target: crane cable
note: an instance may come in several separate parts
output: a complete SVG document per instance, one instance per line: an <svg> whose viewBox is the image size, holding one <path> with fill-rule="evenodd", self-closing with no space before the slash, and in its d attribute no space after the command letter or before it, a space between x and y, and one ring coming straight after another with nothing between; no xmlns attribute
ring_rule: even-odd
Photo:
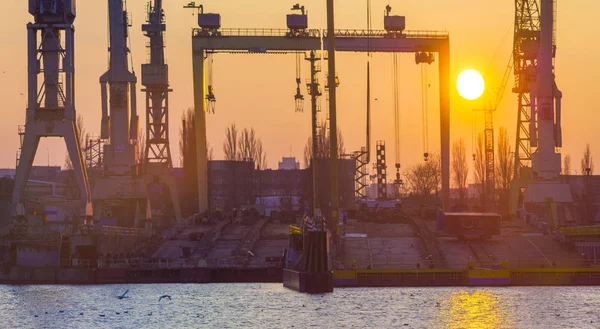
<svg viewBox="0 0 600 329"><path fill-rule="evenodd" d="M302 63L301 54L298 50L295 54L296 60L296 86L297 84L296 95L294 96L295 102L295 111L298 112L303 112L303 107L304 107L303 103L304 97L301 93L300 84L301 86L301 61Z"/></svg>
<svg viewBox="0 0 600 329"><path fill-rule="evenodd" d="M429 145L428 134L429 130L428 123L428 90L429 86L428 79L428 74L426 64L421 64L422 100L422 118L423 140L423 144L424 160L428 162L429 154Z"/></svg>
<svg viewBox="0 0 600 329"><path fill-rule="evenodd" d="M368 46L367 57L371 57L372 56L371 49L371 38L372 22L372 18L371 11L372 13L371 6L371 0L367 0L367 21L368 41Z"/></svg>
<svg viewBox="0 0 600 329"><path fill-rule="evenodd" d="M212 52L207 52L206 60L207 62L207 91L206 100L208 104L207 108L207 112L214 114L216 107L216 98L214 92L213 79L213 75L214 57Z"/></svg>
<svg viewBox="0 0 600 329"><path fill-rule="evenodd" d="M396 166L398 170L399 168L401 155L400 146L400 115L399 106L399 81L398 72L399 68L398 59L398 54L394 53L392 58L393 64L393 73L392 71L393 79L393 90L394 112L394 119L395 141L395 154Z"/></svg>
<svg viewBox="0 0 600 329"><path fill-rule="evenodd" d="M476 159L476 146L475 146L477 126L476 123L476 112L474 111L473 110L472 117L471 121L472 119L471 126L472 124L471 140L472 144L471 146L472 152L472 156L474 162Z"/></svg>

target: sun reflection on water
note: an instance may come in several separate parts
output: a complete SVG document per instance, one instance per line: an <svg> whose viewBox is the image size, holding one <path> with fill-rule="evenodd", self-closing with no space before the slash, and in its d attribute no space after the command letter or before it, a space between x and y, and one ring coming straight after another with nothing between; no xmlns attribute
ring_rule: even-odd
<svg viewBox="0 0 600 329"><path fill-rule="evenodd" d="M509 326L506 317L506 312L504 312L498 295L486 290L479 290L471 292L465 291L460 291L452 293L448 296L448 299L440 303L440 309L436 321L437 325L446 328L503 328Z"/></svg>

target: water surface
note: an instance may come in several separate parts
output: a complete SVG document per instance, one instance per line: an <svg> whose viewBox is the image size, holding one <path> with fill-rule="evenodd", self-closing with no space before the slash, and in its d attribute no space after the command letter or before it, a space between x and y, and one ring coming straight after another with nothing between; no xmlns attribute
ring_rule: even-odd
<svg viewBox="0 0 600 329"><path fill-rule="evenodd" d="M0 327L5 328L305 328L565 328L600 328L600 287L550 287L470 288L378 288L336 289L334 293L325 295L306 295L287 290L279 284L141 284L141 285L53 286L0 286ZM129 288L129 298L120 301L117 297ZM157 301L162 294L172 295L172 301Z"/></svg>

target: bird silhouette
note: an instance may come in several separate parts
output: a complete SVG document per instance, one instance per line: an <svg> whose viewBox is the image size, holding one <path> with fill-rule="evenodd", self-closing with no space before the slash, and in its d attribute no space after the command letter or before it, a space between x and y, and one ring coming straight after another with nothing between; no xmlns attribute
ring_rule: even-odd
<svg viewBox="0 0 600 329"><path fill-rule="evenodd" d="M130 297L126 296L128 294L129 290L128 288L123 294L117 297L119 299L129 298Z"/></svg>
<svg viewBox="0 0 600 329"><path fill-rule="evenodd" d="M171 296L169 295L163 295L161 296L160 296L158 301L161 302L161 300L167 298L165 299L169 299L171 302Z"/></svg>

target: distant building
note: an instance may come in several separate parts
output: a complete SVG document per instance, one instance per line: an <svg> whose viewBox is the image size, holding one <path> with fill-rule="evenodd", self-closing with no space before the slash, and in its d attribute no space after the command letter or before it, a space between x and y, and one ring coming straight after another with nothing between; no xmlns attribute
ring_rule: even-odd
<svg viewBox="0 0 600 329"><path fill-rule="evenodd" d="M16 169L12 168L0 168L0 178L12 178L14 179L16 173Z"/></svg>
<svg viewBox="0 0 600 329"><path fill-rule="evenodd" d="M366 187L366 193L367 199L374 200L378 199L378 184L370 184L370 185ZM397 188L395 184L391 184L390 183L386 184L386 189L388 198L392 199L396 197L397 192Z"/></svg>
<svg viewBox="0 0 600 329"><path fill-rule="evenodd" d="M300 168L300 162L296 161L296 157L283 157L281 162L278 163L278 170L299 170Z"/></svg>
<svg viewBox="0 0 600 329"><path fill-rule="evenodd" d="M29 180L45 181L50 182L54 182L57 178L57 173L61 171L61 166L32 166L29 177ZM4 177L9 178L14 178L16 174L16 168L0 168L0 178Z"/></svg>
<svg viewBox="0 0 600 329"><path fill-rule="evenodd" d="M282 169L278 170L268 170L258 171L255 183L261 197L284 196L302 196L302 185L305 180L308 173L306 170L301 170Z"/></svg>
<svg viewBox="0 0 600 329"><path fill-rule="evenodd" d="M210 205L213 210L227 211L245 205L252 204L255 199L256 192L254 182L255 174L254 161L209 161L208 165L209 175L209 184L208 188Z"/></svg>
<svg viewBox="0 0 600 329"><path fill-rule="evenodd" d="M257 171L251 161L209 161L209 200L211 209L227 211L260 201L260 198L281 198L286 205L285 201L295 200L303 205L308 205L312 200L312 169L299 169L299 163L293 158L284 158L279 167L293 169L265 170ZM339 189L340 207L345 208L353 207L354 202L354 177L356 164L355 160L339 159ZM329 161L319 161L319 197L322 210L328 208L330 203L329 183Z"/></svg>

